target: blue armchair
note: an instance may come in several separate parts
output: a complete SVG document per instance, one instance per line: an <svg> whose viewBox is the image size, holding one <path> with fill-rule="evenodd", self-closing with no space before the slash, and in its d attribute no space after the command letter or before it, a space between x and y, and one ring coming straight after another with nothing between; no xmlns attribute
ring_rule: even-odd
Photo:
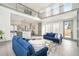
<svg viewBox="0 0 79 59"><path fill-rule="evenodd" d="M26 40L25 41L22 37L16 36L14 36L12 40L12 48L16 56L47 56L47 53L48 49L49 48L45 47L38 51L35 51L31 44Z"/></svg>

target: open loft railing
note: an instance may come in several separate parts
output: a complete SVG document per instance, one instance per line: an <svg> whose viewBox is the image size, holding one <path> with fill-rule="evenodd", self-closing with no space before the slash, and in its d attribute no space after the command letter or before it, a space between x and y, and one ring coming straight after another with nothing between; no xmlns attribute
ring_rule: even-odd
<svg viewBox="0 0 79 59"><path fill-rule="evenodd" d="M19 12L21 12L35 17L39 17L39 12L36 11L20 3L3 3L1 4L0 5L14 10L15 10Z"/></svg>
<svg viewBox="0 0 79 59"><path fill-rule="evenodd" d="M57 7L53 8L51 6L50 10L42 12L43 13L40 13L24 5L20 3L3 3L1 4L0 5L1 5L5 7L7 7L11 9L13 9L20 12L27 14L32 16L41 18L42 19L55 16L65 13L79 9L77 8L72 8L72 4L70 8L71 9L65 8L67 9L69 10L63 10L64 8L63 6L65 5L61 5ZM67 4L67 6L68 6L68 5ZM49 5L49 7L50 7L50 6Z"/></svg>

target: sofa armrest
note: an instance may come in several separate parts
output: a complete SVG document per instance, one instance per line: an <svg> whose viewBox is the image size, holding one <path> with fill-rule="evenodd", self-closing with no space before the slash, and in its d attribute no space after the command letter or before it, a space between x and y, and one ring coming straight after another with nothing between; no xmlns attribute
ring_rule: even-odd
<svg viewBox="0 0 79 59"><path fill-rule="evenodd" d="M31 39L21 38L24 40L29 41Z"/></svg>
<svg viewBox="0 0 79 59"><path fill-rule="evenodd" d="M42 49L38 51L31 55L34 56L47 56L48 47L46 47L42 48Z"/></svg>
<svg viewBox="0 0 79 59"><path fill-rule="evenodd" d="M46 36L48 35L44 35L42 36Z"/></svg>

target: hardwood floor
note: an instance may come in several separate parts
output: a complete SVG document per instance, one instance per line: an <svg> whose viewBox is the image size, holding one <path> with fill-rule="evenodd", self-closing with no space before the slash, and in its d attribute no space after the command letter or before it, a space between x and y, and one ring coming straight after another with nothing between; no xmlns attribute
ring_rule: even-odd
<svg viewBox="0 0 79 59"><path fill-rule="evenodd" d="M9 42L0 42L0 56L15 56L14 51L13 53L11 41L7 41Z"/></svg>
<svg viewBox="0 0 79 59"><path fill-rule="evenodd" d="M76 41L66 40L64 39L62 42L62 44L57 46L57 47L54 54L52 52L51 55L60 56L79 56L79 47L77 45Z"/></svg>
<svg viewBox="0 0 79 59"><path fill-rule="evenodd" d="M57 46L56 50L55 50L53 54L53 51L52 53L53 49L52 50L50 54L47 56L51 55L49 56L79 56L79 47L77 47L77 43L75 41L67 40L63 39L62 44ZM15 56L14 51L13 53L11 41L7 41L9 42L0 42L0 56Z"/></svg>

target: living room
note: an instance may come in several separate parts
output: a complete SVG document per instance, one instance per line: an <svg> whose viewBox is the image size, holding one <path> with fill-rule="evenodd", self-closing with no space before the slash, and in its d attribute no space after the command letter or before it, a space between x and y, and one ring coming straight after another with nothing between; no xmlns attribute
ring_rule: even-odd
<svg viewBox="0 0 79 59"><path fill-rule="evenodd" d="M79 49L78 45L79 41L78 43L78 26L79 28L78 24L79 20L78 14L79 12L78 8L79 4L77 3L71 4L73 3L68 3L64 4L60 3L23 3L25 4L21 3L2 3L4 4L0 4L0 32L2 33L0 39L0 47L1 45L0 52L1 52L0 55L9 56L16 56L14 55L19 56L74 56L74 55L78 56L79 55L78 51L79 53L78 47ZM51 7L52 5L52 8L56 8L52 10L54 11L49 12ZM31 50L28 51L28 46L30 46ZM19 47L20 45L21 43L23 47ZM38 11L40 10L40 12L36 12ZM5 47L7 48L5 51ZM48 7L49 5L50 7L50 8ZM24 42L28 41L27 42L27 43ZM20 40L15 40L18 39ZM27 47L24 46L26 45ZM29 52L30 51L32 52Z"/></svg>

